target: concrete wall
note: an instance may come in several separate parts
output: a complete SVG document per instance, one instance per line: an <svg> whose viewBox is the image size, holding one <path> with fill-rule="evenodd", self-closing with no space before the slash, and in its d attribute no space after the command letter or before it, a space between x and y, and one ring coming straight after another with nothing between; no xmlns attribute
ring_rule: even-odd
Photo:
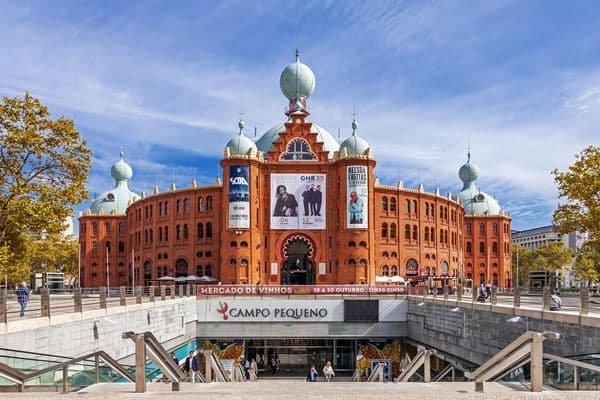
<svg viewBox="0 0 600 400"><path fill-rule="evenodd" d="M538 331L552 331L561 333L562 340L545 340L544 352L564 356L594 353L600 353L600 320L588 316L584 322L576 315L528 310L477 304L452 302L446 305L441 300L423 302L422 299L414 298L409 301L408 314L408 336L432 347L480 365L527 330ZM507 322L514 314L523 316L520 322Z"/></svg>
<svg viewBox="0 0 600 400"><path fill-rule="evenodd" d="M121 339L121 334L126 331L152 331L159 340L163 342L179 337L183 339L187 336L194 337L197 317L196 300L193 296L149 303L139 304L59 315L49 318L34 318L11 322L0 327L0 347L66 356L76 356L100 350L104 350L116 360L133 353L133 341ZM97 327L98 338L94 338L94 323Z"/></svg>

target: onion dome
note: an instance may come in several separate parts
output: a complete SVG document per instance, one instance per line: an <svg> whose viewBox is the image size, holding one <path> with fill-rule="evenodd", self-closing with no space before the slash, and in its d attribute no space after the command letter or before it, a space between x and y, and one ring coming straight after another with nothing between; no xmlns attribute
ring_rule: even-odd
<svg viewBox="0 0 600 400"><path fill-rule="evenodd" d="M314 73L307 65L300 62L299 59L299 51L296 49L296 62L289 65L282 71L280 79L280 87L283 94L290 100L297 97L301 97L308 98L314 91L316 83L316 79Z"/></svg>
<svg viewBox="0 0 600 400"><path fill-rule="evenodd" d="M353 119L352 126L353 131L351 136L343 141L340 146L340 152L346 149L348 155L364 155L370 147L368 143L356 133L357 128L357 124L355 119Z"/></svg>
<svg viewBox="0 0 600 400"><path fill-rule="evenodd" d="M125 214L129 204L139 199L139 195L129 190L128 185L128 180L132 179L133 173L131 166L125 162L123 152L120 152L120 158L111 168L111 174L115 181L115 187L107 192L103 193L90 204L90 212L94 214L110 214L114 213L119 214Z"/></svg>
<svg viewBox="0 0 600 400"><path fill-rule="evenodd" d="M482 192L475 187L474 183L479 176L479 169L477 165L470 162L470 152L469 150L467 163L461 166L459 170L459 176L463 183L463 188L457 195L457 199L461 202L467 215L499 215L501 210L500 206L496 199L486 193Z"/></svg>
<svg viewBox="0 0 600 400"><path fill-rule="evenodd" d="M255 153L257 151L257 147L253 140L244 135L243 131L245 124L241 118L238 125L240 130L238 134L228 142L226 146L230 149L232 155L248 155L253 152Z"/></svg>

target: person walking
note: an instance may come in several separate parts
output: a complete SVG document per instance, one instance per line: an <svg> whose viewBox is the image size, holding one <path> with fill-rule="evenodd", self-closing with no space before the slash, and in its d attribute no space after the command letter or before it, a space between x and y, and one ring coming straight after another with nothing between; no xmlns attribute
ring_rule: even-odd
<svg viewBox="0 0 600 400"><path fill-rule="evenodd" d="M336 375L335 374L334 370L330 361L327 361L326 365L323 368L323 370L324 376L327 382L330 382L331 378Z"/></svg>
<svg viewBox="0 0 600 400"><path fill-rule="evenodd" d="M492 291L492 287L490 283L491 282L488 282L485 287L486 297L486 299L491 298Z"/></svg>
<svg viewBox="0 0 600 400"><path fill-rule="evenodd" d="M408 353L404 353L400 361L400 373L401 375L410 364L411 362L411 359Z"/></svg>
<svg viewBox="0 0 600 400"><path fill-rule="evenodd" d="M478 296L477 300L479 301L477 302L485 302L486 297L485 292L485 287L483 283L481 283L479 287Z"/></svg>
<svg viewBox="0 0 600 400"><path fill-rule="evenodd" d="M271 357L270 361L270 365L272 369L272 375L276 375L279 369L279 365L280 363L278 355L276 353Z"/></svg>
<svg viewBox="0 0 600 400"><path fill-rule="evenodd" d="M193 351L190 351L188 356L185 360L184 364L183 369L188 375L189 379L191 382L195 382L195 377L197 369L197 361Z"/></svg>
<svg viewBox="0 0 600 400"><path fill-rule="evenodd" d="M254 357L252 359L249 365L249 377L251 382L256 382L257 380L258 369L258 365Z"/></svg>
<svg viewBox="0 0 600 400"><path fill-rule="evenodd" d="M558 311L561 309L562 305L562 301L557 291L555 289L550 296L550 305L549 309L552 311Z"/></svg>
<svg viewBox="0 0 600 400"><path fill-rule="evenodd" d="M314 365L308 370L306 381L309 382L317 382L317 380L318 374Z"/></svg>
<svg viewBox="0 0 600 400"><path fill-rule="evenodd" d="M20 317L23 317L29 300L29 291L27 287L27 284L24 280L19 287L16 292L18 301L20 306Z"/></svg>

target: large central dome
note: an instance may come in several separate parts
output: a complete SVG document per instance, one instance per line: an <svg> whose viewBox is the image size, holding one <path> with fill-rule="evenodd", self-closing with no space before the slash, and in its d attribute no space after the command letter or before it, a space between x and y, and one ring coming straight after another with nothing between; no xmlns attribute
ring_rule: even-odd
<svg viewBox="0 0 600 400"><path fill-rule="evenodd" d="M324 150L329 151L329 159L333 158L334 152L339 151L340 145L336 138L329 132L325 129L313 123L310 131L317 134L317 140L324 143ZM284 122L273 127L267 131L256 140L256 145L259 151L266 152L270 151L274 142L279 139L279 133L285 132Z"/></svg>

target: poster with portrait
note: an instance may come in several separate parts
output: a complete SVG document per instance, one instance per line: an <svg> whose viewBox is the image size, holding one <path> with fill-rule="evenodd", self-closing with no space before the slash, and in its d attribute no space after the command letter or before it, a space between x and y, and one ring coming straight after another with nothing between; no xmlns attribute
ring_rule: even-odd
<svg viewBox="0 0 600 400"><path fill-rule="evenodd" d="M230 229L249 229L250 227L249 189L249 175L247 166L231 165L229 172L229 212L228 225Z"/></svg>
<svg viewBox="0 0 600 400"><path fill-rule="evenodd" d="M271 174L271 229L293 229L322 230L326 228L326 174Z"/></svg>
<svg viewBox="0 0 600 400"><path fill-rule="evenodd" d="M368 170L366 166L347 166L347 228L350 229L368 229Z"/></svg>

